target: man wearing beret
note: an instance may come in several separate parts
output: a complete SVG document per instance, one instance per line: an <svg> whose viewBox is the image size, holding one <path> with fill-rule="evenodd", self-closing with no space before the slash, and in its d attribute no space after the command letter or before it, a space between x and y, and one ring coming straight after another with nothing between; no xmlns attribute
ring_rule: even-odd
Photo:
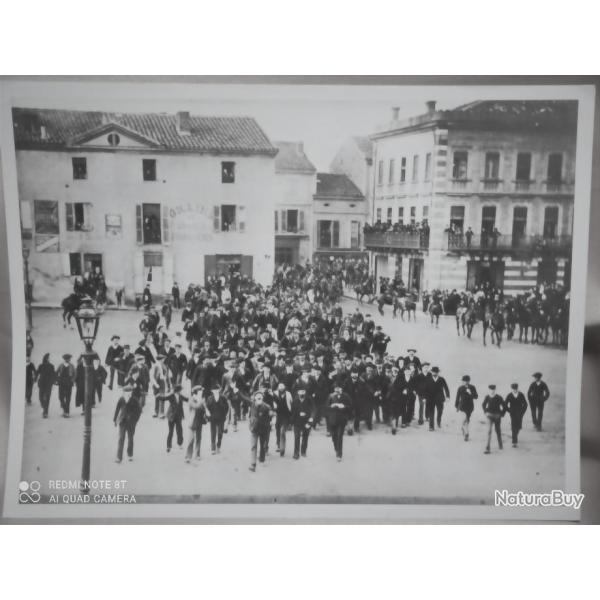
<svg viewBox="0 0 600 600"><path fill-rule="evenodd" d="M495 430L498 442L499 449L503 449L501 429L501 420L506 412L506 406L504 401L501 396L496 393L496 384L490 384L488 394L486 395L482 404L482 408L488 421L487 445L484 454L490 454L490 447L492 434L492 430Z"/></svg>
<svg viewBox="0 0 600 600"><path fill-rule="evenodd" d="M533 373L534 380L529 387L528 394L528 398L533 422L537 431L541 431L544 405L550 394L548 386L542 379L542 373L538 372Z"/></svg>
<svg viewBox="0 0 600 600"><path fill-rule="evenodd" d="M465 441L469 441L469 429L470 417L474 409L474 402L478 397L476 387L470 383L471 379L469 375L464 375L462 378L462 384L457 389L455 405L457 412L463 412L465 416L461 426L461 430Z"/></svg>
<svg viewBox="0 0 600 600"><path fill-rule="evenodd" d="M518 434L522 427L522 423L523 417L527 409L527 402L523 393L518 390L518 384L514 382L511 386L511 392L506 397L505 402L507 411L510 415L511 420L512 440L512 446L517 448L518 440Z"/></svg>

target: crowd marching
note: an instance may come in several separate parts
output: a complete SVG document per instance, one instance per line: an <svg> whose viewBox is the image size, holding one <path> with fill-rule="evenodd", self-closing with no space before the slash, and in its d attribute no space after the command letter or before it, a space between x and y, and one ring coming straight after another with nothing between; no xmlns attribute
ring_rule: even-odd
<svg viewBox="0 0 600 600"><path fill-rule="evenodd" d="M113 335L103 363L99 354L93 360L94 403L101 402L104 385L118 394L113 420L118 429L117 462L122 462L125 440L127 456L132 461L136 427L145 409L166 422L166 451L170 453L174 440L180 448L186 443L185 462L199 459L204 424L209 427L211 453L219 453L227 430L237 431L241 420L250 423L250 469L255 471L257 460L263 464L273 442L280 456L285 456L287 432L293 432L293 459L306 456L311 433L322 428L332 440L337 461L342 460L344 436L373 429L374 423L396 435L403 427L428 425L429 432L441 427L445 403L450 400L450 387L438 367L420 359L415 348L408 349L405 356L393 356L387 351L391 336L358 308L352 314L344 314L340 302L348 272L335 261L318 264L279 268L270 287L265 288L238 274L209 278L205 287L189 285L181 301L178 289L159 309L154 307L149 287L143 293L144 314L139 324L140 338L136 344L122 343L119 334ZM485 453L489 453L493 431L502 449L500 422L509 413L514 447L528 406L536 429L541 431L544 406L551 393L538 371L525 396L514 382L505 398L499 395L491 383L481 405L489 423ZM56 369L46 353L37 369L27 357L26 400L30 405L33 387L37 382L43 417L47 419L52 391L56 385L63 416L69 418L73 388L77 407L83 406L85 383L83 356L73 363L71 354L65 354ZM454 407L463 414L462 436L469 441L469 423L479 395L468 374L456 389ZM173 312L181 303L180 323L172 324ZM184 441L184 421L189 434Z"/></svg>

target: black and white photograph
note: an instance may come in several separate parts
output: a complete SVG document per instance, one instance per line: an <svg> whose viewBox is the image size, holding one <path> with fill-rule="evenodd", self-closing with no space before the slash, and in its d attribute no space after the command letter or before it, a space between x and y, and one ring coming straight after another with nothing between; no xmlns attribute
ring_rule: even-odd
<svg viewBox="0 0 600 600"><path fill-rule="evenodd" d="M398 512L425 518L438 508L491 519L512 517L577 519L583 499L579 485L579 419L594 92L593 86L330 85L294 84L137 84L13 85L2 106L5 195L13 301L13 376L10 447L4 513L29 517L139 515L226 515L249 508L265 516L290 507L326 518L345 510Z"/></svg>

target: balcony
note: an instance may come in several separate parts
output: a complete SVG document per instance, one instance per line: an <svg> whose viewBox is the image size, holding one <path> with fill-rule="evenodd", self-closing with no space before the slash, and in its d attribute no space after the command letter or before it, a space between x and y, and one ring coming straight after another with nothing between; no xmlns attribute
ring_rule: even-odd
<svg viewBox="0 0 600 600"><path fill-rule="evenodd" d="M448 234L448 250L452 252L515 252L537 254L569 254L572 246L572 236L568 235L558 236L550 238L539 235L526 236L498 235L498 236L474 234L470 238L463 234Z"/></svg>
<svg viewBox="0 0 600 600"><path fill-rule="evenodd" d="M308 236L308 231L304 228L287 227L284 231L280 228L275 231L275 235L279 236L293 237L298 236Z"/></svg>
<svg viewBox="0 0 600 600"><path fill-rule="evenodd" d="M365 232L364 237L366 248L372 248L376 247L383 248L408 249L417 250L425 250L429 248L429 235L424 233L416 232Z"/></svg>

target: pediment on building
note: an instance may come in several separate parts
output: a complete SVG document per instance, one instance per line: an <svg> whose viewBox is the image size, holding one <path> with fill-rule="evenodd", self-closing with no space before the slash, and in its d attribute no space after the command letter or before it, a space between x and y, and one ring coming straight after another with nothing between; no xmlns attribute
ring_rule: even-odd
<svg viewBox="0 0 600 600"><path fill-rule="evenodd" d="M118 149L153 148L161 146L157 141L145 135L141 134L118 123L110 122L99 127L79 135L69 140L69 145L81 147L110 148Z"/></svg>

